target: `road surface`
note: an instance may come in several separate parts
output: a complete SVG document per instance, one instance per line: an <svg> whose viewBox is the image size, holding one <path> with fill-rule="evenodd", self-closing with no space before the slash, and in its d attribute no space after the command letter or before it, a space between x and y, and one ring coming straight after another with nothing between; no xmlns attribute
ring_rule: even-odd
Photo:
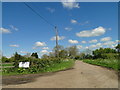
<svg viewBox="0 0 120 90"><path fill-rule="evenodd" d="M117 74L113 71L108 69L93 65L88 64L81 61L76 61L75 64L74 68L69 70L63 71L58 72L52 75L42 76L39 77L33 82L23 84L11 85L6 85L2 87L5 88L118 88L118 78Z"/></svg>

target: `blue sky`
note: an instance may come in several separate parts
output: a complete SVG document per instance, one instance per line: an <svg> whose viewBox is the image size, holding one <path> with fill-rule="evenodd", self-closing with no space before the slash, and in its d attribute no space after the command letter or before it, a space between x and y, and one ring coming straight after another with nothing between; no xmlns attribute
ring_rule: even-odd
<svg viewBox="0 0 120 90"><path fill-rule="evenodd" d="M101 47L109 47L113 48L117 43L118 37L118 3L111 3L109 2L105 3L81 2L72 2L68 3L62 2L40 2L36 3L30 2L26 3L32 7L32 8L38 12L51 23L54 25L56 25L59 31L59 45L63 45L65 47L71 46L76 44L80 51L82 51L88 48L92 50ZM20 2L16 3L11 2L7 3L3 2L3 13L2 11L3 18L3 26L1 29L3 33L3 39L2 37L3 43L3 55L10 57L16 51L23 55L27 53L28 52L39 52L39 56L40 55L50 52L55 45L54 35L55 36L54 28L52 27L33 12L26 6L22 3Z"/></svg>

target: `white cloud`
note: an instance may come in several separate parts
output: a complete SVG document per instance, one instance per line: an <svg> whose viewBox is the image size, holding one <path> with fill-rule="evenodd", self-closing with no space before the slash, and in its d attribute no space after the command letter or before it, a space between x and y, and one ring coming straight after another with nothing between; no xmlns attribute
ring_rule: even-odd
<svg viewBox="0 0 120 90"><path fill-rule="evenodd" d="M108 41L112 40L112 38L110 37L104 37L103 39L102 37L100 41L105 41L103 42Z"/></svg>
<svg viewBox="0 0 120 90"><path fill-rule="evenodd" d="M90 43L95 43L99 42L95 39L90 41L88 42Z"/></svg>
<svg viewBox="0 0 120 90"><path fill-rule="evenodd" d="M39 47L46 46L46 43L44 42L36 42L35 45L35 47Z"/></svg>
<svg viewBox="0 0 120 90"><path fill-rule="evenodd" d="M89 48L91 49L96 48L96 45L90 45Z"/></svg>
<svg viewBox="0 0 120 90"><path fill-rule="evenodd" d="M108 41L102 44L102 45L106 46L110 48L111 47L112 48L116 48L114 47L118 45L118 42L114 41Z"/></svg>
<svg viewBox="0 0 120 90"><path fill-rule="evenodd" d="M92 30L88 30L82 31L78 33L76 33L76 36L81 37L93 37L103 35L106 31L106 29L100 26L99 27Z"/></svg>
<svg viewBox="0 0 120 90"><path fill-rule="evenodd" d="M18 28L14 27L16 26L10 25L9 25L11 29L16 30L14 31L18 31Z"/></svg>
<svg viewBox="0 0 120 90"><path fill-rule="evenodd" d="M19 47L19 45L15 45L17 44L13 45L8 45L11 47Z"/></svg>
<svg viewBox="0 0 120 90"><path fill-rule="evenodd" d="M27 54L29 52L24 51L20 51L20 53Z"/></svg>
<svg viewBox="0 0 120 90"><path fill-rule="evenodd" d="M103 46L102 43L96 43L98 44L94 44L89 46L88 45L86 49L89 49L87 48L92 49L99 48Z"/></svg>
<svg viewBox="0 0 120 90"><path fill-rule="evenodd" d="M86 21L82 23L79 23L79 25L84 25L89 23L89 21Z"/></svg>
<svg viewBox="0 0 120 90"><path fill-rule="evenodd" d="M104 43L103 44L103 45L110 46L114 44L117 44L113 41L108 41Z"/></svg>
<svg viewBox="0 0 120 90"><path fill-rule="evenodd" d="M50 53L46 50L42 50L41 53Z"/></svg>
<svg viewBox="0 0 120 90"><path fill-rule="evenodd" d="M63 36L58 36L58 40L62 40L66 38ZM56 40L56 36L55 36L50 39L52 40Z"/></svg>
<svg viewBox="0 0 120 90"><path fill-rule="evenodd" d="M87 47L86 45L85 49L89 49L88 45Z"/></svg>
<svg viewBox="0 0 120 90"><path fill-rule="evenodd" d="M73 29L69 27L65 27L65 30L70 31Z"/></svg>
<svg viewBox="0 0 120 90"><path fill-rule="evenodd" d="M5 34L10 33L12 32L8 29L2 28L0 28L0 33L7 33Z"/></svg>
<svg viewBox="0 0 120 90"><path fill-rule="evenodd" d="M79 3L78 3L74 0L62 0L62 4L64 8L72 9L75 8L80 8Z"/></svg>
<svg viewBox="0 0 120 90"><path fill-rule="evenodd" d="M115 40L115 41L117 44L120 43L120 40Z"/></svg>
<svg viewBox="0 0 120 90"><path fill-rule="evenodd" d="M73 44L77 44L79 42L76 40L68 40L69 43Z"/></svg>
<svg viewBox="0 0 120 90"><path fill-rule="evenodd" d="M94 45L90 45L89 48L91 49L98 48L102 47L102 43L98 43Z"/></svg>
<svg viewBox="0 0 120 90"><path fill-rule="evenodd" d="M81 45L77 45L78 50L79 49L82 49L84 47Z"/></svg>
<svg viewBox="0 0 120 90"><path fill-rule="evenodd" d="M50 49L48 47L44 47L41 49Z"/></svg>
<svg viewBox="0 0 120 90"><path fill-rule="evenodd" d="M85 43L84 44L88 42L85 41L81 41L81 43Z"/></svg>
<svg viewBox="0 0 120 90"><path fill-rule="evenodd" d="M112 48L114 48L118 45L116 44L114 45L109 46Z"/></svg>
<svg viewBox="0 0 120 90"><path fill-rule="evenodd" d="M46 8L48 11L52 13L56 11L55 10L54 8L48 8L50 7Z"/></svg>
<svg viewBox="0 0 120 90"><path fill-rule="evenodd" d="M97 42L96 47L100 48L98 47L102 47L102 43L98 43Z"/></svg>
<svg viewBox="0 0 120 90"><path fill-rule="evenodd" d="M76 20L72 19L71 18L71 23L76 24L78 22Z"/></svg>

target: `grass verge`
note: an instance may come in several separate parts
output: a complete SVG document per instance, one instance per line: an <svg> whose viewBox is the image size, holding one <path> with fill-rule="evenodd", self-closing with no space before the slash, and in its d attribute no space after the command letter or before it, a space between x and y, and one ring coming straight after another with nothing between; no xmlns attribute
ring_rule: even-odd
<svg viewBox="0 0 120 90"><path fill-rule="evenodd" d="M6 64L2 63L2 64L3 67L8 66L13 66L13 63L4 63Z"/></svg>
<svg viewBox="0 0 120 90"><path fill-rule="evenodd" d="M91 64L105 67L110 68L116 70L120 70L120 66L118 64L118 60L116 59L86 59L81 61L83 61L83 62Z"/></svg>
<svg viewBox="0 0 120 90"><path fill-rule="evenodd" d="M40 71L33 73L29 72L28 69L24 69L24 72L20 73L15 70L12 72L4 72L1 74L5 76L8 75L17 75L30 74L36 74L40 73L53 72L59 71L71 68L73 67L75 61L71 59L72 60L64 60L64 61L60 63L54 64L51 66L46 68L41 71ZM14 69L14 68L13 67L13 69Z"/></svg>

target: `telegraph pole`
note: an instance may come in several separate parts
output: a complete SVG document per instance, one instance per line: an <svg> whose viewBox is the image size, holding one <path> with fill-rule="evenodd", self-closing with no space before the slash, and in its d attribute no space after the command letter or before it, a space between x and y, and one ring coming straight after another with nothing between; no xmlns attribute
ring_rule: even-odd
<svg viewBox="0 0 120 90"><path fill-rule="evenodd" d="M56 26L55 26L56 38L56 50L55 51L56 57L59 57L59 53L58 46L58 30Z"/></svg>

